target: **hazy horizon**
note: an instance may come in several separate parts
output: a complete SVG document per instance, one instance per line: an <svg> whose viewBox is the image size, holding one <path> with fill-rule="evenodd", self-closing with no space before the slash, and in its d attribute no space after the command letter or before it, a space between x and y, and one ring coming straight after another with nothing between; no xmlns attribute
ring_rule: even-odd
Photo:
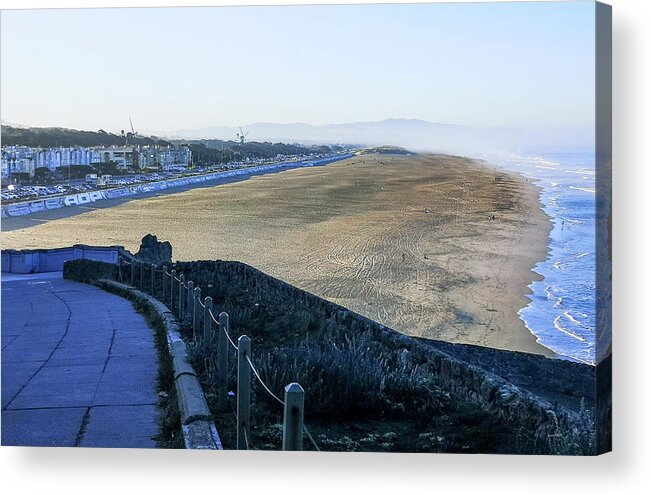
<svg viewBox="0 0 651 495"><path fill-rule="evenodd" d="M529 2L521 3L354 5L247 7L219 7L23 10L2 12L2 120L35 127L54 126L81 129L117 131L128 128L130 116L138 130L169 134L182 130L264 123L321 125L382 121L386 119L413 119L485 129L510 128L553 142L557 137L571 141L575 133L583 141L594 131L594 2Z"/></svg>

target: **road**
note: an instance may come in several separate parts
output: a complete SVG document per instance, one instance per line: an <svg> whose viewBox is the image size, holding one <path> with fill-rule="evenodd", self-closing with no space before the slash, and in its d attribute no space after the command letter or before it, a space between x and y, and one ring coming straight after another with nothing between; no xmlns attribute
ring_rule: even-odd
<svg viewBox="0 0 651 495"><path fill-rule="evenodd" d="M157 361L153 332L128 301L89 285L63 280L60 273L29 275L2 274L2 445L43 446L118 447L156 448L154 437L158 434L159 412L156 387Z"/></svg>

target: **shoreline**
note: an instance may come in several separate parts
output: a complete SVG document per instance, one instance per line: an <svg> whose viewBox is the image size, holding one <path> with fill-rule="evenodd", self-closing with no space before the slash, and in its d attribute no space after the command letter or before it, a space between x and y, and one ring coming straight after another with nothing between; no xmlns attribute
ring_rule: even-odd
<svg viewBox="0 0 651 495"><path fill-rule="evenodd" d="M71 217L47 220L27 228L6 230L3 221L3 248L56 247L65 244L119 244L136 251L141 237L150 232L172 243L175 260L230 259L246 262L273 276L356 311L407 335L552 356L556 354L537 342L537 337L524 325L517 312L528 303L529 285L539 276L531 269L547 255L549 220L540 207L538 188L515 173L494 170L474 160L440 155L420 155L413 157L362 155L321 167L298 168L226 184L214 184L137 198L109 207L87 209ZM45 247L41 239L50 239Z"/></svg>
<svg viewBox="0 0 651 495"><path fill-rule="evenodd" d="M531 297L534 293L533 286L536 282L542 282L545 276L536 271L536 267L548 259L551 254L551 235L553 228L553 218L545 212L545 205L542 198L545 191L541 181L527 176L523 173L508 169L504 166L491 162L485 159L474 158L473 160L490 170L501 173L506 173L519 178L525 182L530 194L535 195L535 200L538 206L538 210L544 218L547 228L547 241L544 254L540 259L531 266L531 281L527 286L522 298L523 304L517 312L517 314L524 326L536 340L536 343L549 351L548 357L576 362L583 362L567 356L560 355L553 350L543 344L539 336L531 329L527 325L526 321L520 313L527 308L531 302Z"/></svg>

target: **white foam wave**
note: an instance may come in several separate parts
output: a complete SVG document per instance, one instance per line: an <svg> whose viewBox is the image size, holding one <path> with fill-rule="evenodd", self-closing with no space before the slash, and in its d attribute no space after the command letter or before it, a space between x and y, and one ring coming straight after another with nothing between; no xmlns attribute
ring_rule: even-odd
<svg viewBox="0 0 651 495"><path fill-rule="evenodd" d="M580 187L570 186L570 189L578 190L594 194L596 193L596 190L592 188L584 188Z"/></svg>
<svg viewBox="0 0 651 495"><path fill-rule="evenodd" d="M554 327L558 330L575 339L583 343L588 343L586 339L580 335L577 334L568 329L564 328L561 324L560 321L563 316L564 315L560 315L555 318L554 323Z"/></svg>

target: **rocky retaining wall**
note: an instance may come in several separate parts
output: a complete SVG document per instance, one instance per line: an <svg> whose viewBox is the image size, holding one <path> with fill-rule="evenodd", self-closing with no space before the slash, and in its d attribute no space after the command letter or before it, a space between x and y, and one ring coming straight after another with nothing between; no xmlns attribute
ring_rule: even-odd
<svg viewBox="0 0 651 495"><path fill-rule="evenodd" d="M510 423L516 432L520 429L535 437L536 452L594 453L594 369L585 365L544 358L539 356L472 346L458 345L409 337L350 310L281 281L243 263L219 261L199 261L195 262L178 262L170 267L202 289L202 294L212 296L218 308L228 306L233 328L237 328L237 323L249 310L242 304L227 299L245 296L248 304L252 302L279 308L286 314L309 314L314 318L329 320L355 334L365 334L382 349L388 359L403 363L408 367L417 366L432 372L441 388L448 392L453 400L475 404L483 410ZM76 277L83 278L90 272L92 262L71 262L65 268ZM563 444L558 449L552 444L557 440ZM111 273L117 277L118 270L113 268ZM501 376L501 370L506 370L505 376Z"/></svg>
<svg viewBox="0 0 651 495"><path fill-rule="evenodd" d="M268 275L244 263L219 261L180 262L175 265L178 274L183 273L186 280L192 280L196 286L212 286L216 294L225 293L226 284L237 285L254 299L272 305L281 305L289 311L306 311L313 315L330 318L358 333L367 333L374 341L379 342L394 359L429 370L437 377L440 386L456 400L468 401L528 432L533 432L538 443L547 445L551 437L562 436L566 439L585 438L586 430L593 430L589 407L594 401L594 369L589 366L520 353L494 350L475 346L455 345L413 338L380 324L344 307L321 298ZM577 403L585 403L585 410L578 411L564 405L562 401L550 400L500 376L500 368L488 369L478 364L496 362L495 353L499 353L501 361L520 371L515 373L521 382L528 382L532 390L546 386L537 380L544 381L554 377L560 387L569 388L569 394L575 396ZM235 327L239 314L231 314L231 324ZM474 354L475 365L468 359Z"/></svg>

